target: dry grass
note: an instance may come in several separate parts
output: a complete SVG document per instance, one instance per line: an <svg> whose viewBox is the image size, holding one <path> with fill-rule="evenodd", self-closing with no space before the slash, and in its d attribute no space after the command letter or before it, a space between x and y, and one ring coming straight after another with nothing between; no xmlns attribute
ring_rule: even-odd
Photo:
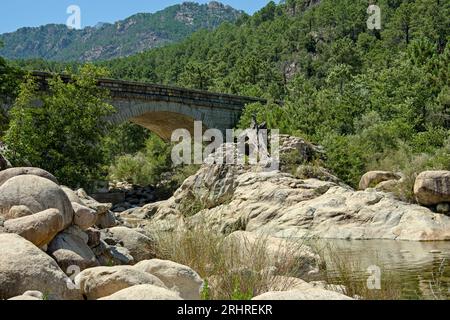
<svg viewBox="0 0 450 320"><path fill-rule="evenodd" d="M249 300L255 296L275 289L280 290L288 289L296 279L279 277L279 276L292 277L298 275L302 262L297 260L289 249L281 248L275 258L267 255L267 240L263 237L252 243L238 243L234 241L226 241L224 236L205 228L198 228L191 230L186 230L167 233L162 233L157 236L158 246L158 257L186 265L197 271L205 281L203 292L203 299L208 300Z"/></svg>
<svg viewBox="0 0 450 320"><path fill-rule="evenodd" d="M448 262L447 259L443 259L438 269L432 273L432 278L429 285L431 294L432 295L432 299L437 300L446 300L448 299L449 289L445 287L444 280L446 267L448 266Z"/></svg>

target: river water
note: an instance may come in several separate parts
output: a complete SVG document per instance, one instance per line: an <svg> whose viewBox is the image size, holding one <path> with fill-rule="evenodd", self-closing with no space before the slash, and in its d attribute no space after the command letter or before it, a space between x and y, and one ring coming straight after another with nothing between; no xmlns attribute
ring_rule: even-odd
<svg viewBox="0 0 450 320"><path fill-rule="evenodd" d="M379 267L383 278L383 274L389 274L390 279L397 279L401 286L402 299L450 299L450 242L415 242L384 240L349 241L345 240L319 240L313 244L318 249L323 249L325 259L328 272L333 276L337 277L339 267L337 267L336 259L330 256L337 256L346 261L354 261L352 275L355 279L364 280L370 277L369 268Z"/></svg>

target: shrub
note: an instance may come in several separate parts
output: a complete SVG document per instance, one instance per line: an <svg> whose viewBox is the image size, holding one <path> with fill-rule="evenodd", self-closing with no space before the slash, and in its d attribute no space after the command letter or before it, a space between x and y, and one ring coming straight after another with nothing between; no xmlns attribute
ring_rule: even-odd
<svg viewBox="0 0 450 320"><path fill-rule="evenodd" d="M96 82L99 77L107 75L104 70L87 64L81 69L79 75L72 75L73 81L69 83L65 83L57 76L49 81L49 91L45 93L39 92L37 86L31 78L27 78L20 88L19 94L10 113L10 126L5 136L5 141L8 146L8 157L15 166L33 166L42 168L54 174L60 182L73 188L78 187L84 187L89 189L92 183L103 176L104 157L99 143L108 131L108 125L104 117L113 113L114 108L106 103L108 92L97 87Z"/></svg>
<svg viewBox="0 0 450 320"><path fill-rule="evenodd" d="M185 179L196 172L199 166L194 165L189 165L173 167L171 159L171 144L164 141L154 134L150 134L146 141L143 149L134 154L128 154L117 156L109 170L109 179L119 181L126 181L138 185L158 185L157 197L162 199L171 196L174 191L183 183Z"/></svg>
<svg viewBox="0 0 450 320"><path fill-rule="evenodd" d="M145 143L145 148L134 155L124 155L117 157L115 161L109 170L109 178L113 180L126 181L139 185L146 185L155 184L159 182L161 174L171 170L170 151L170 144L166 143L156 135L151 134Z"/></svg>

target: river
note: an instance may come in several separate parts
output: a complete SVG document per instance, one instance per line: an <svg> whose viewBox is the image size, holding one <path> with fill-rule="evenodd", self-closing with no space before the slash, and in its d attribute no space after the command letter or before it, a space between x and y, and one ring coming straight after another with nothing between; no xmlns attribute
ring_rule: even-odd
<svg viewBox="0 0 450 320"><path fill-rule="evenodd" d="M366 280L371 276L367 269L376 270L377 266L381 270L381 276L388 274L390 278L395 279L401 284L401 299L450 299L450 242L415 242L383 240L350 241L342 240L319 240L313 245L322 250L328 272L332 278L338 279L339 267L335 257L345 261L352 261L353 271L351 276L359 280Z"/></svg>

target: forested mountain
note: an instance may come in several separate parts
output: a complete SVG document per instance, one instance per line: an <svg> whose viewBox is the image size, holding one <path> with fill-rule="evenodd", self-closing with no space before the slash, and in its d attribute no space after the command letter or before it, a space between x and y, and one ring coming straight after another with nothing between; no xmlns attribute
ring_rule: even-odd
<svg viewBox="0 0 450 320"><path fill-rule="evenodd" d="M87 27L81 30L70 30L67 26L51 24L35 28L22 28L14 32L0 35L0 40L4 43L4 47L0 49L0 55L13 59L41 58L50 60L63 61L73 60L78 61L92 61L126 56L170 43L179 41L196 31L200 29L212 30L225 21L234 22L243 12L234 9L217 2L202 5L195 3L187 2L180 5L175 5L153 14L147 13L140 13L113 24L101 23L94 27Z"/></svg>

